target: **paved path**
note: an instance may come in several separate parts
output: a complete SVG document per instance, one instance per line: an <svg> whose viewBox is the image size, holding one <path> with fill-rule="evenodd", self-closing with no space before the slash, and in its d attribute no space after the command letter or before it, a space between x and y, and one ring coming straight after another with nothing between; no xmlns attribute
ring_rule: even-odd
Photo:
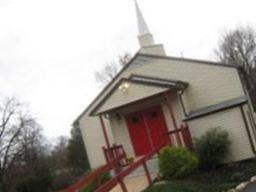
<svg viewBox="0 0 256 192"><path fill-rule="evenodd" d="M144 190L149 184L146 176L144 168L141 166L135 170L130 174L126 177L125 176L124 182L127 188L128 192L140 192ZM153 180L157 177L158 167L158 159L155 157L153 158L147 162L147 165L150 172L151 178ZM115 188L110 191L111 192L122 192L121 188L118 184ZM140 156L139 158L141 158ZM138 160L137 158L136 160Z"/></svg>
<svg viewBox="0 0 256 192"><path fill-rule="evenodd" d="M124 181L127 188L128 192L138 192L143 191L143 188L144 190L146 185L147 187L148 183L148 182L145 176L143 175L141 176L137 176L129 178L126 178ZM114 189L110 191L112 192L122 192L122 191L119 185L118 186L114 188Z"/></svg>
<svg viewBox="0 0 256 192"><path fill-rule="evenodd" d="M140 192L144 190L148 185L148 181L145 174L141 175L130 177L125 178L124 182L127 188L128 192ZM115 188L110 191L111 192L122 192L121 188L118 184ZM152 173L151 176L151 178L155 178L156 177L156 173Z"/></svg>
<svg viewBox="0 0 256 192"><path fill-rule="evenodd" d="M246 187L246 189L242 192L256 192L256 183L255 183L248 185L248 187Z"/></svg>

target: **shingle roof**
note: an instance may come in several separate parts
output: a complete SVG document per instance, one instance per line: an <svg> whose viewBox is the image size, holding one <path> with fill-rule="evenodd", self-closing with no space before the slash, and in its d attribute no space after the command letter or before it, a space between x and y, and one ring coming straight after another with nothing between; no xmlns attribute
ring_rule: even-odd
<svg viewBox="0 0 256 192"><path fill-rule="evenodd" d="M190 112L183 120L187 121L190 120L200 117L216 112L226 109L227 109L238 106L247 102L247 98L245 96L241 96L243 97L240 97L229 100L213 105L206 107L193 111Z"/></svg>

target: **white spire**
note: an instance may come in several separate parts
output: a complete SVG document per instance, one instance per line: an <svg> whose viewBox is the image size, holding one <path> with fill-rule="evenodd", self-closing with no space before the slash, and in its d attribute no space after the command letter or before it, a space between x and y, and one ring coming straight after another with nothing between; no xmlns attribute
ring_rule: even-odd
<svg viewBox="0 0 256 192"><path fill-rule="evenodd" d="M138 23L139 35L141 35L145 34L150 33L150 32L144 18L140 9L136 0L134 0L136 8L137 20Z"/></svg>
<svg viewBox="0 0 256 192"><path fill-rule="evenodd" d="M165 55L165 51L164 50L163 45L159 44L155 44L154 39L152 35L149 30L141 11L136 0L134 0L136 9L137 18L139 33L138 38L140 45L140 53L154 54L159 55Z"/></svg>

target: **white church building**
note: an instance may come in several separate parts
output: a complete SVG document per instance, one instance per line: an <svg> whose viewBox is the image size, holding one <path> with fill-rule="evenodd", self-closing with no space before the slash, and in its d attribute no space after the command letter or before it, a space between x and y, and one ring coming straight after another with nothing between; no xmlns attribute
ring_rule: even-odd
<svg viewBox="0 0 256 192"><path fill-rule="evenodd" d="M255 120L256 116L250 103L250 99L246 91L241 82L239 69L234 66L210 61L199 60L167 56L163 44L156 44L152 35L137 4L136 5L139 33L138 37L140 48L132 59L121 70L116 76L78 117L74 122L74 126L78 126L81 130L90 165L93 168L105 164L108 159L104 153L104 149L112 148L114 146L122 146L127 156L135 157L146 155L151 151L164 145L182 146L191 147L193 138L203 135L206 131L218 127L228 131L231 142L230 151L227 161L238 161L255 157L256 151L256 125Z"/></svg>

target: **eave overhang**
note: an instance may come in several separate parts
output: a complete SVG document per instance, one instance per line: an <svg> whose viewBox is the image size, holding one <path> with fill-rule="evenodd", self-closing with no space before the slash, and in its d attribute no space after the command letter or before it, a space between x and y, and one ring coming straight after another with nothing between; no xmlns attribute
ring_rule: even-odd
<svg viewBox="0 0 256 192"><path fill-rule="evenodd" d="M109 109L105 111L101 111L99 110L104 104L108 99L111 99L111 95L124 83L131 83L141 85L146 87L150 87L150 86L154 87L163 88L166 90L169 90L177 92L177 91L181 91L185 90L188 86L189 84L186 82L178 80L165 79L157 77L145 76L143 75L133 74L128 78L121 78L119 81L109 92L92 110L90 114L91 115L93 116L98 115L110 110L111 109ZM115 106L116 109L119 106Z"/></svg>
<svg viewBox="0 0 256 192"><path fill-rule="evenodd" d="M206 107L204 107L200 109L193 111L192 111L182 120L187 121L195 119L208 115L221 111L225 110L242 105L248 102L247 98L245 96L241 96L241 97L236 98L225 101L217 104Z"/></svg>

